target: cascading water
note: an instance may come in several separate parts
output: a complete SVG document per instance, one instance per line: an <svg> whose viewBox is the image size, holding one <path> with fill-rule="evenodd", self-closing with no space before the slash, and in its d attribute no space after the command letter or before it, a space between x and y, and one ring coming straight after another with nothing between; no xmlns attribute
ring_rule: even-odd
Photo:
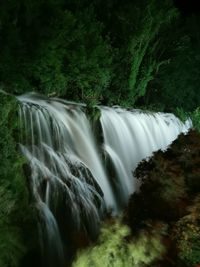
<svg viewBox="0 0 200 267"><path fill-rule="evenodd" d="M70 219L64 214L66 212L78 229L83 222L85 223L84 227L89 227L91 232L97 232L97 228L99 223L101 212L104 207L104 201L108 207L116 207L112 189L107 178L100 159L97 150L88 119L78 106L69 105L56 101L51 101L43 99L39 99L34 94L18 97L21 102L20 117L25 129L25 136L23 136L21 147L22 151L29 161L32 170L31 181L30 181L33 194L34 200L41 216L40 228L45 235L41 235L41 242L44 253L51 255L47 266L57 266L63 266L64 258L62 255L62 243L56 218L59 210L61 206L66 208L63 212L63 218ZM58 263L57 258L61 259L60 265Z"/></svg>
<svg viewBox="0 0 200 267"><path fill-rule="evenodd" d="M136 110L128 111L118 108L99 107L101 114L100 121L104 142L103 147L97 147L91 125L84 112L82 106L57 99L49 99L33 94L29 94L18 97L20 104L20 118L24 128L22 136L21 148L23 153L29 161L32 172L30 182L33 198L39 214L39 228L41 232L41 240L42 250L47 259L47 267L64 266L63 237L60 232L69 225L69 224L93 233L97 232L101 216L105 209L111 209L115 214L121 205L127 203L129 195L137 188L132 173L139 161L151 155L153 151L166 148L181 132L187 132L191 125L189 120L184 124L173 115L160 113L148 114ZM115 173L114 177L110 177L107 173L104 162L100 156L102 149L112 163Z"/></svg>
<svg viewBox="0 0 200 267"><path fill-rule="evenodd" d="M126 203L130 194L134 191L138 189L137 181L133 179L133 171L141 160L150 156L155 151L160 149L164 150L172 141L176 139L181 132L186 133L191 126L191 121L189 120L184 124L176 117L172 114L158 113L144 113L139 110L127 111L120 108L114 108L103 107L101 110L101 119L100 119L103 131L104 141L104 148L111 160L116 171L118 188L122 195L120 199Z"/></svg>

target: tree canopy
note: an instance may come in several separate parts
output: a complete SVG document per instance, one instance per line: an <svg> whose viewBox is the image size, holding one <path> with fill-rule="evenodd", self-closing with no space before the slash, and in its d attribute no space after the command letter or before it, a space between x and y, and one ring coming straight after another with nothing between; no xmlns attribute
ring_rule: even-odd
<svg viewBox="0 0 200 267"><path fill-rule="evenodd" d="M128 0L122 1L116 0L102 1L98 0L88 1L40 0L28 1L2 0L0 10L0 83L6 91L16 94L21 94L28 91L36 91L48 95L60 96L70 100L107 104L119 104L127 106L140 105L157 105L165 110L180 107L191 110L199 106L200 99L197 93L200 76L198 72L199 56L199 19L197 15L183 17L171 0L158 1L136 0L132 1Z"/></svg>

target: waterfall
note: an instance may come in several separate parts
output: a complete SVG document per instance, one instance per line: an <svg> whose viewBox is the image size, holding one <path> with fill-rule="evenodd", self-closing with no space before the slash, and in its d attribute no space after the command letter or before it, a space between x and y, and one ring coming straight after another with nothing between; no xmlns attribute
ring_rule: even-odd
<svg viewBox="0 0 200 267"><path fill-rule="evenodd" d="M129 111L119 108L98 107L101 113L100 122L103 140L103 144L98 145L91 124L84 111L84 106L57 99L49 99L32 93L18 97L20 104L20 119L23 126L21 145L21 150L29 161L32 173L29 182L31 186L33 198L39 214L39 227L41 234L41 244L43 253L49 255L48 267L52 266L64 267L64 261L62 225L66 223L66 227L73 227L94 233L98 231L100 219L105 210L111 210L113 214L118 212L121 206L127 203L130 194L137 190L138 186L133 177L133 171L141 160L151 155L154 150L164 149L182 132L186 133L191 126L190 119L184 124L172 114L156 113L145 113L138 110ZM106 170L106 159L110 161L114 171L112 175Z"/></svg>
<svg viewBox="0 0 200 267"><path fill-rule="evenodd" d="M133 179L133 171L141 160L152 155L152 152L160 149L165 150L170 143L177 138L180 133L186 133L191 126L191 121L187 120L184 124L176 117L172 114L160 113L162 112L154 113L145 113L138 110L127 111L118 107L114 109L106 107L101 107L101 122L104 139L104 148L112 162L116 171L116 182L121 193L121 199L126 203L130 194L138 189L137 181Z"/></svg>

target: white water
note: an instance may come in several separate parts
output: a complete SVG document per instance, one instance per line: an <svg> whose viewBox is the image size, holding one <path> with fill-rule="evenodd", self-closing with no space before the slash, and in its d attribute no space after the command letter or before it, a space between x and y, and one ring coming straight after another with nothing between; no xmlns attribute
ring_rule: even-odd
<svg viewBox="0 0 200 267"><path fill-rule="evenodd" d="M82 225L82 216L87 224L94 224L89 228L97 228L100 220L100 213L104 208L104 200L108 207L116 208L112 189L107 178L99 156L89 122L85 115L80 108L63 104L56 101L50 101L39 99L33 95L18 97L22 103L20 111L20 117L25 129L21 147L23 153L29 161L32 170L31 181L30 181L34 199L40 215L42 215L42 228L45 233L46 237L41 236L41 242L45 255L53 243L56 249L51 249L50 255L54 258L60 257L63 253L61 252L59 256L56 247L62 248L61 239L58 226L55 217L60 205L64 206L60 201L64 201L68 214L70 214L74 224L79 229ZM51 254L53 250L55 255ZM63 213L67 212L63 209ZM104 198L101 197L104 193Z"/></svg>
<svg viewBox="0 0 200 267"><path fill-rule="evenodd" d="M104 147L106 152L112 161L116 171L117 177L117 182L122 190L123 194L124 202L127 202L129 195L133 192L138 189L137 181L133 179L133 172L137 165L141 160L150 156L155 151L160 149L164 150L172 141L176 139L181 132L186 133L191 126L191 121L189 120L184 124L172 114L158 113L144 113L138 110L128 111L118 108L112 109L114 108L103 107L101 110L101 123L103 131L104 141Z"/></svg>
<svg viewBox="0 0 200 267"><path fill-rule="evenodd" d="M133 170L141 160L151 155L153 151L166 148L182 132L187 132L191 125L190 120L184 124L172 114L165 114L161 113L147 114L136 110L128 111L118 108L100 107L101 115L100 121L104 140L104 144L97 148L91 125L83 110L83 106L55 99L46 99L34 94L19 96L20 103L20 118L24 126L21 148L30 163L32 173L30 183L34 200L44 223L40 223L40 227L48 238L41 238L43 249L49 250L49 246L58 257L64 262L61 239L57 222L57 208L64 207L67 211L77 228L82 227L85 222L91 228L98 228L99 220L105 204L106 208L117 212L119 205L127 203L129 195L138 187L133 178ZM110 177L105 169L104 164L100 156L103 150L112 163L115 174ZM63 266L61 262L58 266Z"/></svg>

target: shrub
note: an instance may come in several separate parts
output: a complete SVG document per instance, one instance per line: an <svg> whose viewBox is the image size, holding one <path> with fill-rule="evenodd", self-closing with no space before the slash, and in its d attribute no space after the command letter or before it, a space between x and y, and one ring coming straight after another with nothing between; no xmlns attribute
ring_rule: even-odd
<svg viewBox="0 0 200 267"><path fill-rule="evenodd" d="M199 194L194 201L193 205L188 208L188 210L189 214L180 219L175 225L172 236L173 236L173 239L176 243L178 251L178 257L181 261L182 262L188 266L193 266L196 264L200 263L200 214L200 196Z"/></svg>
<svg viewBox="0 0 200 267"><path fill-rule="evenodd" d="M103 226L100 237L98 243L94 246L90 248L83 251L79 252L78 256L73 265L73 267L134 267L147 266L155 260L160 258L164 251L164 247L161 243L161 238L159 234L152 233L148 233L144 231L140 232L137 238L130 239L130 231L128 227L119 223L118 223Z"/></svg>

